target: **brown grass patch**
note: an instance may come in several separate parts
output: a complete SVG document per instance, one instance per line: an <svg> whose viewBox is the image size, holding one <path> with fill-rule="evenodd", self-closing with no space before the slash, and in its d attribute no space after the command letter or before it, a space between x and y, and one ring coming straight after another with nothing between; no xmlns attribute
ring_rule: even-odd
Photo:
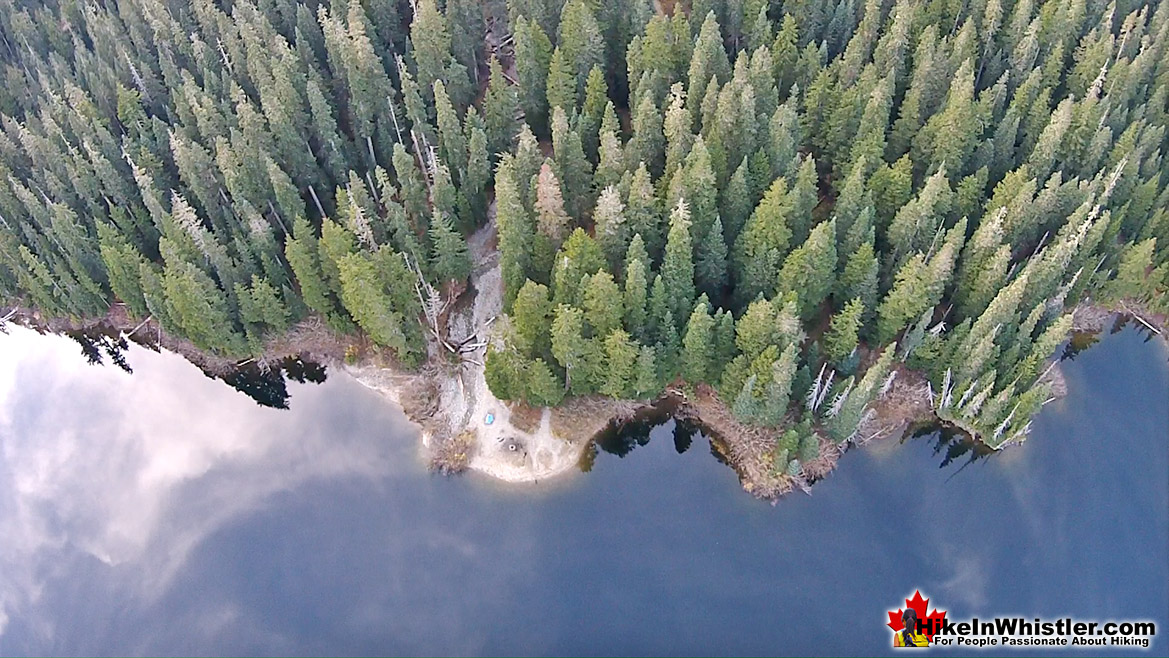
<svg viewBox="0 0 1169 658"><path fill-rule="evenodd" d="M573 443L590 440L602 431L612 422L620 422L630 418L640 409L649 405L641 401L619 400L597 395L569 398L559 406L552 409L551 422L551 429L554 434Z"/></svg>
<svg viewBox="0 0 1169 658"><path fill-rule="evenodd" d="M802 464L804 478L810 484L823 479L835 469L840 458L844 452L839 445L822 436L818 435L819 441L819 452L817 458Z"/></svg>
<svg viewBox="0 0 1169 658"><path fill-rule="evenodd" d="M405 415L413 421L425 426L427 420L435 417L438 412L439 395L437 385L433 377L421 376L414 378L410 385L397 387L399 392L398 401Z"/></svg>
<svg viewBox="0 0 1169 658"><path fill-rule="evenodd" d="M868 406L875 412L858 427L855 441L859 446L871 440L894 436L901 437L910 424L934 417L929 396L928 381L923 373L908 368L899 362L893 367L897 375L890 390Z"/></svg>
<svg viewBox="0 0 1169 658"><path fill-rule="evenodd" d="M534 407L521 401L507 403L510 411L510 421L512 425L521 431L529 433L533 433L539 428L543 413L543 407Z"/></svg>
<svg viewBox="0 0 1169 658"><path fill-rule="evenodd" d="M439 442L435 447L430 462L431 468L445 474L451 474L460 472L466 469L471 457L471 451L475 442L475 433L471 430L467 430L444 441Z"/></svg>

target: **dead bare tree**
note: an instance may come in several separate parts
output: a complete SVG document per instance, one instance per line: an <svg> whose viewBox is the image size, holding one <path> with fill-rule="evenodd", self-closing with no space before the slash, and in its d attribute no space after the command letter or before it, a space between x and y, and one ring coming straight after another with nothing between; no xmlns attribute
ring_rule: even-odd
<svg viewBox="0 0 1169 658"><path fill-rule="evenodd" d="M452 353L456 353L455 348L448 342L440 325L440 320L453 301L449 296L444 298L442 294L424 277L416 261L406 254L402 254L407 265L415 275L414 288L425 318L425 324L430 333L438 343Z"/></svg>
<svg viewBox="0 0 1169 658"><path fill-rule="evenodd" d="M18 310L14 307L7 313L2 317L0 317L0 333L7 333L7 324L16 314Z"/></svg>

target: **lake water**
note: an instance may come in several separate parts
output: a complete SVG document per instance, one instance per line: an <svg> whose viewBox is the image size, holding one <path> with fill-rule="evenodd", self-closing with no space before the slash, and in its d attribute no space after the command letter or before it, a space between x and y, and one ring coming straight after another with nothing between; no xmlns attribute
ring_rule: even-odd
<svg viewBox="0 0 1169 658"><path fill-rule="evenodd" d="M1153 619L1161 632L1148 653L1166 656L1169 641L1169 348L1128 327L1064 363L1070 395L1044 409L1025 445L973 462L960 444L933 436L879 443L850 452L810 496L797 493L772 506L745 495L732 471L713 457L707 438L669 422L607 441L586 471L530 486L505 486L475 475L444 477L428 473L419 458L417 433L391 405L334 369L323 383L288 383L287 409L265 407L171 354L132 346L124 357L133 375L114 365L90 365L69 338L14 328L0 338L0 654L875 654L891 653L887 614L918 588L952 618L1019 616Z"/></svg>

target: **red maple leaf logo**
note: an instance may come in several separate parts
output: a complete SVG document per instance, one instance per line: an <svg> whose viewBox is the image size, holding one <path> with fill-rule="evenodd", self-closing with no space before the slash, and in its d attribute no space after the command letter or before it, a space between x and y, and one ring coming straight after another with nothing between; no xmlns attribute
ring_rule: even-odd
<svg viewBox="0 0 1169 658"><path fill-rule="evenodd" d="M927 615L929 600L922 597L920 591L915 591L914 599L905 599L906 606L913 609L917 615L917 619L921 622L920 626L922 634L932 641L936 631L940 629L945 619L946 612L935 609ZM894 631L898 632L904 629L904 623L902 617L905 608L899 608L896 612L888 611L889 621L887 625Z"/></svg>

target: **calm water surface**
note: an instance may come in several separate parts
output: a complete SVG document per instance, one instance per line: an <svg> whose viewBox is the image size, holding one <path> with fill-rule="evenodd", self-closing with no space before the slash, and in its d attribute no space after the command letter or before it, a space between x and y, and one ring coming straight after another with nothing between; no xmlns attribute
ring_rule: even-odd
<svg viewBox="0 0 1169 658"><path fill-rule="evenodd" d="M545 654L828 654L890 653L886 613L919 588L954 618L1001 615L1153 618L1162 631L1150 655L1169 651L1169 348L1128 328L1064 363L1070 396L1046 408L1026 445L975 462L955 444L933 436L878 444L849 453L832 477L772 507L744 495L732 471L712 457L707 438L671 421L606 442L588 471L527 487L504 486L473 475L449 478L428 474L418 456L417 434L400 413L342 373L331 371L323 384L289 382L287 410L264 407L175 356L133 346L125 356L133 375L113 365L88 365L71 339L14 328L0 338L0 654Z"/></svg>

